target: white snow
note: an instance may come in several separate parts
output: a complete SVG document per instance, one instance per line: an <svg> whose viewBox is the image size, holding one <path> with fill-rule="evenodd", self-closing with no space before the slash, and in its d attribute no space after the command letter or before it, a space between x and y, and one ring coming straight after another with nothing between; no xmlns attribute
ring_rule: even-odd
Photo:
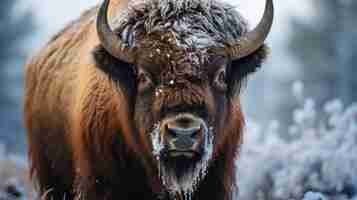
<svg viewBox="0 0 357 200"><path fill-rule="evenodd" d="M339 200L357 199L357 103L345 108L340 100L336 99L326 103L324 107L324 112L317 112L313 98L308 98L300 102L300 107L295 110L293 114L294 124L292 124L288 133L281 132L278 122L274 122L267 128L262 127L248 119L248 125L241 157L237 162L239 168L238 177L240 190L239 199L247 200L254 199L270 199L283 200L294 199L315 200L319 199L324 200L330 199ZM303 85L299 83L294 86L294 93L303 94Z"/></svg>
<svg viewBox="0 0 357 200"><path fill-rule="evenodd" d="M0 144L0 200L24 200L29 197L35 197L28 179L27 162L23 157L15 155L7 155L4 146Z"/></svg>
<svg viewBox="0 0 357 200"><path fill-rule="evenodd" d="M327 200L324 195L323 195L320 193L311 192L307 192L305 195L303 200Z"/></svg>
<svg viewBox="0 0 357 200"><path fill-rule="evenodd" d="M303 90L304 90L304 86L302 82L301 81L297 81L293 83L293 85L292 89L294 97L301 101L304 97Z"/></svg>

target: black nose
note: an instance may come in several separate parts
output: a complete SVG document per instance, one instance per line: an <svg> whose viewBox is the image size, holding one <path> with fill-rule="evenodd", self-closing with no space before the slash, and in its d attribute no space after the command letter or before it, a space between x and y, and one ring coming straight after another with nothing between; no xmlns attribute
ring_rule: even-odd
<svg viewBox="0 0 357 200"><path fill-rule="evenodd" d="M206 126L204 122L201 118L196 117L192 115L187 114L185 115L181 115L165 120L162 129L163 138L167 146L169 151L173 152L175 155L186 154L190 152L193 153L199 153L202 147L203 140L206 133Z"/></svg>

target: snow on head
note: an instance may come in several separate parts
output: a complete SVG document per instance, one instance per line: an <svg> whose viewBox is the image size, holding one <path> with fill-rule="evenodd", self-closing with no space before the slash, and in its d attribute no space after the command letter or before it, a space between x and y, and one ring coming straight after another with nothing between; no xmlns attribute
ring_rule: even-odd
<svg viewBox="0 0 357 200"><path fill-rule="evenodd" d="M247 25L245 21L234 7L220 1L214 0L143 0L141 1L130 1L128 10L123 15L117 16L113 22L112 26L117 28L117 32L121 34L122 40L132 46L137 45L139 36L148 35L154 33L166 33L170 32L173 36L172 38L176 45L184 49L201 48L223 46L230 42L238 40L243 33L247 31Z"/></svg>

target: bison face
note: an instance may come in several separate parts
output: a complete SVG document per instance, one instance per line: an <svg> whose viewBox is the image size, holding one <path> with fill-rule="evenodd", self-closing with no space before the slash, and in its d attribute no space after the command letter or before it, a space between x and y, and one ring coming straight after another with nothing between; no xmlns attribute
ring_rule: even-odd
<svg viewBox="0 0 357 200"><path fill-rule="evenodd" d="M135 125L141 136L143 144L149 142L146 146L150 150L159 170L162 181L170 190L193 190L195 185L203 177L212 158L214 146L218 146L225 136L223 130L224 122L229 120L230 106L229 102L227 73L230 69L229 61L226 57L195 50L184 50L175 45L170 43L171 39L170 35L161 33L145 39L141 48L143 50L138 59L136 66L136 85L137 91L134 111Z"/></svg>
<svg viewBox="0 0 357 200"><path fill-rule="evenodd" d="M126 94L124 101L129 104L126 113L120 113L122 127L131 127L117 131L123 134L126 144L134 144L137 155L143 162L149 173L154 173L156 177L160 178L163 186L172 194L194 191L206 174L211 163L219 156L219 152L226 151L226 146L230 146L234 155L238 150L237 146L240 142L243 118L240 111L238 98L234 98L235 91L244 77L236 62L232 62L227 56L200 49L184 49L172 42L172 34L159 33L151 35L140 42L140 51L134 64L127 64L113 57L102 48L97 49L94 53L95 58L99 66L112 78L108 79L114 81L109 85L117 85L118 92ZM226 145L230 141L235 145Z"/></svg>
<svg viewBox="0 0 357 200"><path fill-rule="evenodd" d="M124 61L132 66L113 66L119 70L124 71L128 68L134 70L127 75L123 72L119 72L121 87L125 88L126 83L132 83L128 95L129 111L128 116L133 117L134 124L131 132L131 141L142 148L138 152L143 159L150 160L167 190L174 194L192 192L204 177L210 164L221 155L220 159L227 160L231 163L239 147L243 122L243 117L240 111L239 101L235 98L235 91L240 82L249 72L253 72L261 63L265 55L264 41L269 33L273 19L273 5L272 0L268 0L263 18L256 28L248 33L246 23L232 7L213 0L209 5L201 1L188 1L182 4L175 0L161 1L155 0L138 2L128 7L128 11L123 14L119 20L115 31L111 30L107 17L109 0L106 0L99 10L97 21L98 36L102 46L113 59ZM232 170L230 166L223 166L225 170Z"/></svg>

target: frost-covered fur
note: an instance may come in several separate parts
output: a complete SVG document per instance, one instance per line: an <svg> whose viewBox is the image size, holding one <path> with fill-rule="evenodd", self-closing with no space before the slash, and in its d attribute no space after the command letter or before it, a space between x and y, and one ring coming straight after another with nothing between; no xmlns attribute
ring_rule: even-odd
<svg viewBox="0 0 357 200"><path fill-rule="evenodd" d="M121 35L123 40L131 46L135 46L140 36L156 32L161 32L170 31L177 40L177 44L181 47L186 48L202 48L216 46L222 46L230 42L237 40L241 35L247 31L247 25L245 21L235 9L231 6L222 2L214 0L140 0L138 1L133 1L129 5L128 10L114 20L113 25Z"/></svg>

